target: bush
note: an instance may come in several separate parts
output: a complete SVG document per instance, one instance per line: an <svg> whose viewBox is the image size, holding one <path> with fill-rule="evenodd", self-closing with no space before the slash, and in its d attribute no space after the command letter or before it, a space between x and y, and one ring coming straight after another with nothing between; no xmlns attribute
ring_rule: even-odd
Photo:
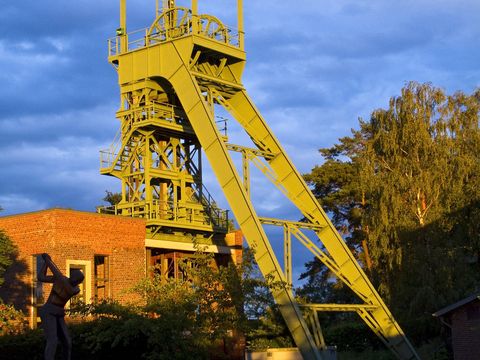
<svg viewBox="0 0 480 360"><path fill-rule="evenodd" d="M0 336L0 353L4 359L27 360L43 360L44 342L43 333L39 328L34 330L27 330L20 334L12 335L14 334Z"/></svg>
<svg viewBox="0 0 480 360"><path fill-rule="evenodd" d="M4 276L7 269L13 263L13 259L17 253L17 249L10 239L3 230L0 229L0 287L4 282Z"/></svg>
<svg viewBox="0 0 480 360"><path fill-rule="evenodd" d="M18 334L22 332L27 329L27 324L24 319L24 314L20 311L16 310L13 306L5 304L0 300L0 336L7 335Z"/></svg>
<svg viewBox="0 0 480 360"><path fill-rule="evenodd" d="M72 310L72 315L81 317L83 321L73 323L69 325L73 346L72 358L85 360L108 359L144 359L148 360L179 359L189 360L238 358L242 356L241 349L242 334L250 335L250 338L260 336L257 346L264 346L267 342L276 346L291 346L291 340L282 321L278 311L273 305L272 295L265 293L266 283L261 279L248 279L250 261L243 262L243 269L230 265L226 267L212 268L211 264L214 260L211 254L203 254L199 251L194 258L187 259L182 266L185 276L183 280L166 280L157 274L150 278L144 279L133 291L143 296L140 304L122 305L114 301L106 301L98 304L84 305ZM14 359L41 359L44 343L42 332L37 330L13 337L0 338L0 353ZM257 318L256 325L252 327L245 313L252 314ZM244 306L244 298L250 306Z"/></svg>
<svg viewBox="0 0 480 360"><path fill-rule="evenodd" d="M178 359L195 360L208 359L208 348L202 344L196 343L195 338L188 333L179 333L174 326L163 319L150 317L146 314L142 314L131 308L115 305L116 313L104 314L97 319L68 325L72 340L73 351L72 360L135 359L157 360ZM0 336L0 352L2 358L20 360L42 360L45 342L42 329L26 330L21 334ZM61 344L56 352L61 355Z"/></svg>
<svg viewBox="0 0 480 360"><path fill-rule="evenodd" d="M73 337L75 358L82 359L103 359L107 358L160 360L167 359L207 359L208 347L199 340L190 327L190 323L182 321L182 317L177 317L178 313L174 311L170 313L160 315L144 311L144 308L133 306L124 306L112 301L89 306L83 312L94 316L95 320L87 321L71 326Z"/></svg>
<svg viewBox="0 0 480 360"><path fill-rule="evenodd" d="M366 349L370 349L374 350L379 349L384 349L384 346L371 330L364 324L363 324L358 321L344 321L336 325L332 325L326 328L324 332L325 340L328 345L335 345L339 351L347 351L360 352Z"/></svg>

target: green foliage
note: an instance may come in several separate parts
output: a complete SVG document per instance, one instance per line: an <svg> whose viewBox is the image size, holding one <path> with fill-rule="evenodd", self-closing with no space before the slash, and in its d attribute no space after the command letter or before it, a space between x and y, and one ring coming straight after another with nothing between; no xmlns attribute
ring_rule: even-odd
<svg viewBox="0 0 480 360"><path fill-rule="evenodd" d="M267 310L263 316L255 320L250 320L247 335L247 349L254 351L263 351L269 348L286 348L295 347L293 340L285 324L284 320L276 306L273 306Z"/></svg>
<svg viewBox="0 0 480 360"><path fill-rule="evenodd" d="M480 285L478 275L480 248L480 133L479 125L480 90L469 96L460 92L450 95L428 84L420 84L412 82L403 87L400 96L391 98L388 108L375 110L368 120L360 120L360 129L352 131L352 136L340 139L340 143L329 149L320 150L326 159L324 164L315 168L305 177L324 206L331 214L335 225L342 231L347 242L362 264L367 264L367 249L373 266L368 270L381 294L413 338L425 340L437 333L439 326L432 319L430 314L442 307L478 290ZM323 299L334 297L349 301L348 296L318 261L308 263L307 284L302 290L305 297L312 297L316 289L320 289Z"/></svg>
<svg viewBox="0 0 480 360"><path fill-rule="evenodd" d="M25 323L24 318L24 314L20 311L18 311L11 305L4 304L0 298L0 336L18 334L22 332L26 329L28 324Z"/></svg>
<svg viewBox="0 0 480 360"><path fill-rule="evenodd" d="M75 330L78 334L77 342L83 352L90 353L94 359L116 357L124 358L159 359L205 359L208 348L198 342L196 335L192 333L189 324L181 324L182 318L177 318L172 314L157 314L146 312L144 308L133 306L124 306L114 302L104 302L96 305L88 306L82 310L93 316L95 320L76 325Z"/></svg>
<svg viewBox="0 0 480 360"><path fill-rule="evenodd" d="M2 359L29 360L43 360L44 342L43 332L39 329L27 330L19 334L12 334L0 336L0 354L2 354Z"/></svg>
<svg viewBox="0 0 480 360"><path fill-rule="evenodd" d="M226 266L212 267L214 261L213 254L208 254L198 251L194 257L186 259L180 266L184 279L165 279L157 272L140 282L132 291L141 295L142 301L126 306L111 301L95 304L78 306L73 312L93 321L77 325L71 328L77 334L74 340L78 348L76 352L93 354L87 358L95 359L114 354L131 354L131 358L154 359L204 359L212 357L219 358L225 357L222 348L232 346L233 337L244 333L252 346L292 346L291 339L269 292L266 281L258 275L258 269L254 263L252 254L247 250L242 265L237 267L232 264Z"/></svg>
<svg viewBox="0 0 480 360"><path fill-rule="evenodd" d="M242 275L241 282L241 299L247 321L244 328L248 350L265 350L269 348L295 347L293 340L278 307L273 298L272 291L284 286L284 284L275 282L271 276L263 277L254 259L254 251L249 249L244 249L243 258L239 273Z"/></svg>
<svg viewBox="0 0 480 360"><path fill-rule="evenodd" d="M159 272L155 272L153 277L144 279L134 290L143 295L146 306L144 310L165 317L172 316L171 321L176 321L192 330L200 337L212 341L225 336L230 330L243 328L244 317L242 306L242 293L236 289L241 289L241 282L236 267L232 264L226 267L222 266L215 268L213 254L197 252L193 258L185 259L180 265L181 271L184 275L183 279L163 279Z"/></svg>
<svg viewBox="0 0 480 360"><path fill-rule="evenodd" d="M243 329L243 314L241 304L236 303L238 297L231 296L231 291L236 288L233 282L239 279L235 266L212 268L213 256L199 252L194 257L186 260L181 264L183 279L165 279L157 272L141 281L132 291L141 295L142 301L138 304L126 307L114 302L107 302L76 309L82 316L94 316L96 325L85 327L80 336L90 352L97 354L116 349L125 349L129 351L134 348L142 359L206 359L219 345L219 340L230 338L232 330Z"/></svg>
<svg viewBox="0 0 480 360"><path fill-rule="evenodd" d="M113 192L106 190L105 192L106 194L104 198L102 200L108 203L113 206L113 205L117 205L122 199L122 194L119 192Z"/></svg>
<svg viewBox="0 0 480 360"><path fill-rule="evenodd" d="M129 358L154 360L161 359L217 359L228 358L229 354L225 354L224 348L233 349L235 337L245 334L250 348L259 348L292 346L291 338L270 293L267 285L269 281L262 278L253 260L253 254L246 249L243 263L238 267L233 265L212 267L214 260L213 255L198 251L193 258L187 259L181 264L181 271L184 275L183 279L166 281L157 273L139 283L132 291L141 295L142 300L135 304L122 305L114 301L106 301L96 304L79 304L70 312L74 317L78 316L84 320L69 325L74 347L73 360L82 359ZM0 336L0 352L13 359L42 359L44 342L42 331L24 331L16 336ZM8 311L15 311L9 306Z"/></svg>
<svg viewBox="0 0 480 360"><path fill-rule="evenodd" d="M336 346L339 351L344 351L361 352L366 349L383 349L383 345L381 342L369 328L356 317L354 320L350 319L334 324L324 328L324 335L326 343L331 346Z"/></svg>
<svg viewBox="0 0 480 360"><path fill-rule="evenodd" d="M479 235L475 232L478 225L478 208L480 201L480 140L479 117L480 103L477 94L470 96L460 93L448 96L441 90L428 85L412 83L402 90L402 95L391 99L388 110L378 110L373 113L369 122L361 122L361 131L365 145L361 160L362 170L360 181L366 190L368 202L362 223L370 229L367 238L375 264L375 274L382 293L416 334L418 338L424 338L433 330L430 313L473 292L479 285L478 273L480 248Z"/></svg>
<svg viewBox="0 0 480 360"><path fill-rule="evenodd" d="M14 255L16 254L16 249L8 236L0 229L0 287L4 282L4 276L7 269L13 262Z"/></svg>

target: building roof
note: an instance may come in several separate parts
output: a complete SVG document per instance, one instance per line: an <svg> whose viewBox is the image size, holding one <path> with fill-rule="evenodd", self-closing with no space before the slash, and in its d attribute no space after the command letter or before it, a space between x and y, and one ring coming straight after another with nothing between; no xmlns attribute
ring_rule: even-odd
<svg viewBox="0 0 480 360"><path fill-rule="evenodd" d="M99 213L92 211L86 211L73 209L69 208L54 207L52 208L31 211L22 213L11 214L5 215L0 215L0 220L34 215L44 213L64 213L68 212L81 214L89 216L106 217L114 217L117 219L123 219L127 221L141 221L146 222L145 218L134 217L118 215L111 214Z"/></svg>
<svg viewBox="0 0 480 360"><path fill-rule="evenodd" d="M480 300L480 293L474 295L472 295L466 298L448 306L432 314L432 316L437 317L441 317L461 307L477 300Z"/></svg>

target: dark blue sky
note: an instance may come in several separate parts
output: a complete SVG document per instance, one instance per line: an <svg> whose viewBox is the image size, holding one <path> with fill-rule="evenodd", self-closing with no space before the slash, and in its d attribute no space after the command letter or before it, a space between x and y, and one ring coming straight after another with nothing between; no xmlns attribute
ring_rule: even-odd
<svg viewBox="0 0 480 360"><path fill-rule="evenodd" d="M460 90L470 93L480 85L479 51L480 25L480 2L474 0L360 1L338 0L259 1L244 0L247 61L244 83L265 117L301 172L307 172L322 160L316 149L331 145L357 125L358 117L367 117L373 109L387 106L389 97L397 94L407 81L430 82L450 92ZM18 0L3 3L0 9L0 170L0 203L6 215L58 206L90 211L100 204L105 190L119 191L119 185L115 179L99 175L99 150L108 147L116 132L118 124L114 116L118 103L116 73L106 60L107 51L106 38L113 36L118 24L118 1L92 0L64 1L56 0L29 1ZM294 219L298 216L259 176L254 176L255 195L260 209L267 216L288 216ZM153 21L155 0L127 0L129 30L146 27ZM231 26L236 26L235 0L199 0L201 12L214 14ZM205 180L222 205L226 206L211 173L206 172ZM231 126L232 136L239 132L238 128Z"/></svg>

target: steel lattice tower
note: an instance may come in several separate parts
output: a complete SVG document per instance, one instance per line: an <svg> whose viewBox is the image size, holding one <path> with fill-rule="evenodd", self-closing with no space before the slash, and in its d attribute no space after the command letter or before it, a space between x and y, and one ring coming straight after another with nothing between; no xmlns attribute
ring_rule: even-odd
<svg viewBox="0 0 480 360"><path fill-rule="evenodd" d="M192 0L191 9L176 6L174 0L165 0L161 9L157 6L156 18L149 28L131 33L126 31L126 0L120 0L120 26L115 37L109 40L109 60L117 69L122 103L117 114L121 124L115 147L101 153L101 173L118 177L122 182L122 201L112 210L117 214L147 218L147 233L152 237L161 232L178 230L205 233L220 236L226 232L228 221L227 213L218 209L202 185L202 148L250 247L255 248L255 258L262 273L285 285L271 290L303 359L324 359L324 344L317 315L317 311L352 311L357 313L374 332L399 359L420 359L388 309L259 112L242 84L242 75L246 62L244 49L243 8L242 0L237 0L238 30L227 28L217 17L198 13L198 0ZM334 274L357 294L362 304L297 304L291 288L291 240L297 239L331 270ZM251 163L258 167L273 184L301 211L307 223L259 217L249 194L249 167ZM214 105L222 105L248 134L256 147L251 148L227 143L226 137L220 132L215 121ZM284 228L284 266L282 270L263 227L264 223ZM230 151L240 151L243 157L242 169L236 169ZM304 229L313 230L321 244L313 241L304 233Z"/></svg>

